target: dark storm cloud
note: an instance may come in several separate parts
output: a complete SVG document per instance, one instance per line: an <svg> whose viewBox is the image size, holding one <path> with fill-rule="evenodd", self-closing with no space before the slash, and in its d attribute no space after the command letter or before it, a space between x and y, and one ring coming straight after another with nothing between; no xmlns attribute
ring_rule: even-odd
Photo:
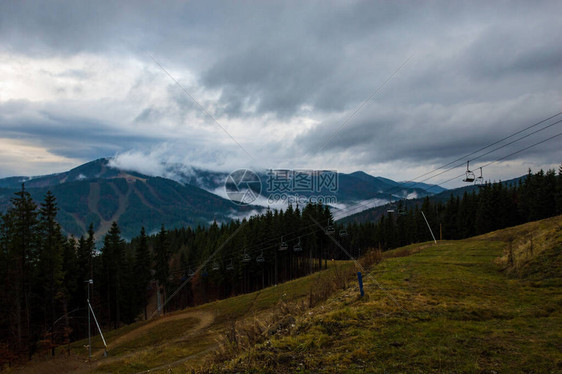
<svg viewBox="0 0 562 374"><path fill-rule="evenodd" d="M404 107L389 107L375 103L359 115L350 123L342 127L340 122L332 121L314 128L298 137L295 142L303 149L308 149L309 155L318 154L329 154L348 151L354 154L363 154L365 163L387 162L401 160L414 164L454 159L477 150L551 116L555 114L562 99L561 95L539 95L517 98L511 101L490 103L464 103L453 106L427 105ZM534 131L545 128L534 135L524 138L508 147L483 157L482 160L494 160L556 134L562 131L562 123L555 124L562 116L559 116L508 140L512 141L521 138ZM538 147L547 158L555 162L562 158L561 137ZM491 150L508 143L504 142L486 150Z"/></svg>
<svg viewBox="0 0 562 374"><path fill-rule="evenodd" d="M399 160L418 162L438 160L471 151L560 110L562 79L562 45L561 2L413 2L186 2L180 1L158 2L7 2L0 2L0 51L31 56L69 56L86 53L135 59L155 68L151 54L167 68L192 71L196 87L186 87L200 98L204 92L216 93L217 102L201 102L229 120L268 115L284 123L303 115L326 120L299 135L286 149L304 151L311 157L330 152L354 151L371 163ZM48 126L36 121L36 108L22 107L13 126L3 125L0 131L11 134L41 135L45 143L54 144L79 142L87 155L157 142L164 140L118 130L120 125L85 116L80 121L81 131L72 131L73 118L42 116ZM190 118L206 119L198 108L175 84L170 84L167 91L169 103L146 103L136 108L130 120L137 124L156 123L168 117L183 126ZM337 131L343 118L380 87L409 56L415 56L341 131ZM139 86L148 85L160 78L147 71ZM87 78L87 72L68 70L68 76ZM550 145L544 147L544 160L553 161ZM132 86L130 96L140 96ZM92 134L85 139L79 133Z"/></svg>

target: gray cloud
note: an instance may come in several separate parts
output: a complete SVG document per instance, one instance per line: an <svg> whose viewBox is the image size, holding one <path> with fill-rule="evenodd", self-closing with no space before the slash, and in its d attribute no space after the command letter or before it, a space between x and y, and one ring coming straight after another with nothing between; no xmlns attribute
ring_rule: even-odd
<svg viewBox="0 0 562 374"><path fill-rule="evenodd" d="M237 145L217 141L229 138L151 61L153 54L207 109L259 159L271 164L337 159L351 170L381 163L404 162L412 165L443 162L467 153L560 110L562 79L562 25L558 20L562 4L556 1L495 3L487 2L454 3L448 2L234 2L88 2L58 1L48 2L0 2L0 65L20 56L40 60L51 57L65 59L87 54L138 67L125 97L110 103L104 93L93 99L88 94L94 81L103 79L90 67L72 67L54 72L45 67L44 73L62 81L53 86L52 99L22 101L0 98L0 138L27 138L59 155L83 159L95 158L172 142L180 149L202 150L190 154L191 163L222 163L240 153ZM339 132L342 120L371 94L411 55L415 57ZM559 142L551 142L525 154L548 164L560 162ZM256 120L265 131L252 138ZM104 115L104 103L119 116ZM278 139L284 129L291 129L291 135ZM69 103L65 95L83 104ZM75 80L73 85L65 84L65 79Z"/></svg>
<svg viewBox="0 0 562 374"><path fill-rule="evenodd" d="M101 155L112 155L126 147L143 147L151 143L156 139L124 131L117 124L106 123L84 116L75 115L66 112L64 106L56 108L50 107L45 108L40 105L24 101L0 103L0 130L2 137L23 140L44 147L51 153L70 158L88 160L97 158Z"/></svg>

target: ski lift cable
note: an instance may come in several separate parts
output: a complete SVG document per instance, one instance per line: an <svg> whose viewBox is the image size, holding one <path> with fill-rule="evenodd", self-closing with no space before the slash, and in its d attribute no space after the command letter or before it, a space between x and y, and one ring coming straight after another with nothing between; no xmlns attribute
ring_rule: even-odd
<svg viewBox="0 0 562 374"><path fill-rule="evenodd" d="M562 120L558 120L553 123L542 128L534 131L519 138L494 149L478 156L471 159L473 161L490 154L535 134L539 132L547 129L555 125L562 123ZM411 185L407 185L406 183L401 183L388 189L388 190L382 192L389 192L395 190L403 185L406 185L406 187L412 188L417 185L450 171L460 167L464 165L464 160L463 162L447 169L439 173L424 179L415 183ZM553 118L557 116L562 113L562 111L554 116L548 118L542 121L516 133L509 136L499 141L492 143L494 145L502 141L512 137L517 134L543 123L549 119ZM482 149L488 148L492 145L490 145L483 148ZM440 169L444 167L439 168L434 170L435 171ZM471 153L474 154L478 152L478 151ZM356 203L361 205L361 203ZM413 179L420 178L418 177ZM449 163L449 165L453 163Z"/></svg>
<svg viewBox="0 0 562 374"><path fill-rule="evenodd" d="M562 135L562 132L561 132L528 146L504 156L494 161L488 163L480 167L480 170L493 164L498 162L536 146L544 143L557 137ZM365 271L361 264L338 242L333 238L328 235L327 236L353 261L364 273ZM371 277L374 281L377 286L387 294L396 305L409 314L409 312L401 306L395 298L385 289L380 284L370 273L366 274ZM458 178L464 174L460 174L459 176L452 178L445 182L441 182L440 184L443 184ZM312 217L310 218L318 225L320 230L322 229L322 225ZM467 165L467 171L468 169L468 163Z"/></svg>
<svg viewBox="0 0 562 374"><path fill-rule="evenodd" d="M557 134L549 137L543 140L521 149L511 153L496 160L482 166L484 168L519 153L544 143L561 135L562 133ZM361 207L370 208L360 201L356 206L346 210L346 213L356 210L359 212ZM444 181L439 182L439 184L444 184L461 177L465 174L462 173ZM336 220L338 219L335 215L334 218Z"/></svg>
<svg viewBox="0 0 562 374"><path fill-rule="evenodd" d="M555 125L562 123L562 119L555 122L540 129L536 130L517 139L503 145L471 159L470 161L474 161L499 150L517 142L535 134L539 132L547 129ZM424 179L411 186L407 186L411 188L416 185L434 178L445 173L465 165L464 161L458 164L443 171L430 177ZM397 188L397 186L391 188L391 190Z"/></svg>
<svg viewBox="0 0 562 374"><path fill-rule="evenodd" d="M533 144L511 153L500 158L494 161L488 163L480 167L483 168L482 169L491 165L498 162L536 146L544 143L557 137L562 135L562 132L555 135L549 137ZM465 174L463 173L444 181L440 182L440 184L444 184L456 179L457 179ZM306 234L306 236L315 234L320 231L326 231L323 227L322 230L318 229L315 231ZM309 218L314 219L313 216Z"/></svg>
<svg viewBox="0 0 562 374"><path fill-rule="evenodd" d="M277 245L269 245L271 246L263 247L260 249L250 251L246 251L246 255L251 255L260 252L260 251L270 249L277 248ZM223 261L221 262L231 261L240 257L235 254L229 256L223 257ZM181 273L189 269L189 267L184 267L173 271L173 272L170 273L177 274ZM308 232L310 233L303 234L302 237L305 237L310 236L316 234L316 232ZM196 263L192 263L192 265L196 265Z"/></svg>
<svg viewBox="0 0 562 374"><path fill-rule="evenodd" d="M341 244L334 238L328 235L328 238L334 242L336 246L340 248L345 255L349 257L361 271L367 275L371 275L368 273L366 273L364 268ZM371 276L375 283L381 290L385 292L390 299L402 310L409 314L409 313L394 297L391 293L387 290L372 276ZM320 229L322 229L322 225L312 217L311 218Z"/></svg>
<svg viewBox="0 0 562 374"><path fill-rule="evenodd" d="M241 229L245 225L241 224L232 234L228 236L218 248L197 268L196 273L199 273L216 254L225 247L228 242L235 236L236 236ZM178 286L174 292L167 298L161 306L156 308L150 316L151 320L161 307L163 309L168 303L168 302L176 296L182 288L189 283L193 277L187 277L187 279Z"/></svg>
<svg viewBox="0 0 562 374"><path fill-rule="evenodd" d="M559 113L544 119L492 143L440 167L412 179L410 182L439 170L467 157L475 154L502 142L526 131L542 124L551 119L555 118L561 114L562 112ZM402 187L412 188L424 182L462 166L464 162L434 175L426 178L413 184L403 182L391 187L385 191L378 192L377 195L381 193L391 192ZM476 160L499 150L535 134L541 131L545 130L562 122L562 120L559 120L546 126L525 135L519 138L487 152L476 157L472 158L472 160ZM346 216L350 213L366 206L363 202L359 202L335 214L341 216L344 212ZM272 238L261 243L256 244L258 247L273 240L277 242L278 238ZM301 232L307 229L313 225L311 224L306 227L300 228L293 233ZM426 188L420 188L427 191L431 189L431 187ZM338 219L334 214L334 220ZM284 235L293 234L291 233L285 233ZM450 180L458 178L457 176Z"/></svg>
<svg viewBox="0 0 562 374"><path fill-rule="evenodd" d="M318 152L324 150L341 131L355 116L364 107L369 104L379 91L385 87L409 62L415 55L412 54L381 84L377 87L373 93L365 100L349 115L347 117L336 130L324 143L320 148Z"/></svg>
<svg viewBox="0 0 562 374"><path fill-rule="evenodd" d="M544 119L514 133L485 146L477 150L467 154L454 160L431 171L425 173L411 180L412 181L417 180L415 179L421 178L435 171L442 169L455 163L459 161L464 160L473 155L486 149L502 142L539 125L562 114L562 112L555 113L556 114Z"/></svg>
<svg viewBox="0 0 562 374"><path fill-rule="evenodd" d="M480 167L483 169L494 164L503 160L510 157L525 151L536 146L544 143L560 136L562 136L562 132L559 133L551 136L538 142L518 150L502 157L488 163ZM463 175L464 174L461 174L457 176L449 179L440 183L440 184L444 184L454 180L455 179L457 179Z"/></svg>
<svg viewBox="0 0 562 374"><path fill-rule="evenodd" d="M529 126L483 147L477 150L467 154L457 159L428 172L416 177L409 181L410 182L444 168L456 162L466 158L490 147L500 143L515 136L540 125L562 114L562 112L558 112L558 113L533 124ZM555 122L542 128L519 138L500 147L473 158L472 160L475 160L528 137L562 122L562 119ZM463 163L431 176L413 184L404 183L404 182L390 188L386 191L382 191L381 193L392 191L403 186L405 187L412 188L421 183L436 177L463 165ZM363 202L359 202L336 214L340 213L339 216L343 213L347 214L352 212L364 207L369 208L373 208L370 206L366 206ZM449 182L462 176L462 174L444 182L440 182L441 184ZM300 232L307 229L312 226L312 224L306 227L302 228L294 232ZM430 187L426 189L420 188L427 191L432 188ZM270 240L267 240L262 243L268 243ZM335 215L334 220L338 219ZM275 237L271 240L277 240ZM258 243L257 245L261 247Z"/></svg>
<svg viewBox="0 0 562 374"><path fill-rule="evenodd" d="M493 164L512 156L525 151L536 146L544 143L561 135L562 135L562 132L552 136L516 151L502 157L496 160L481 166L482 169L487 167ZM562 120L560 120L546 127L518 139L494 150L493 151L500 149L508 145L527 137L532 135L537 132L545 129L561 122ZM346 209L346 213L352 212L352 211L362 207L371 208L370 206L367 206L362 203L357 203L355 206L349 209ZM464 174L455 175L455 177L439 182L439 184L444 184L463 176ZM316 230L318 231L310 232L302 236L307 236L315 234L320 230ZM261 247L259 248L267 249L278 246L277 242L274 246ZM311 226L309 226L294 232L299 232ZM338 220L335 216L333 220ZM491 151L486 154L492 153ZM482 155L478 157L482 157Z"/></svg>
<svg viewBox="0 0 562 374"><path fill-rule="evenodd" d="M475 160L494 152L514 143L526 138L537 133L560 123L562 123L562 119L552 124L519 138L502 146L496 148L490 151L476 157L471 160ZM463 163L457 165L430 177L416 183L419 184L440 175L464 165L464 161ZM361 206L365 206L362 202L358 202L356 207L351 207L344 212L347 213L361 207ZM459 175L446 181L448 182L454 179L459 178ZM534 146L543 143L539 142L529 147L529 148ZM394 187L394 186L389 189L390 190L397 188L398 186ZM447 182L440 182L437 184L442 184ZM334 218L336 221L337 219L335 216ZM550 141L550 138L546 139ZM522 151L528 148L524 148ZM461 177L464 173L460 175Z"/></svg>
<svg viewBox="0 0 562 374"><path fill-rule="evenodd" d="M157 61L153 55L151 55L152 60L156 63L165 74L169 76L184 93L199 107L201 111L215 122L223 131L229 137L236 143L239 147L251 160L256 161L256 159L248 152L246 148L241 145L221 124L214 115L209 112L203 105L199 103L191 93L167 70Z"/></svg>

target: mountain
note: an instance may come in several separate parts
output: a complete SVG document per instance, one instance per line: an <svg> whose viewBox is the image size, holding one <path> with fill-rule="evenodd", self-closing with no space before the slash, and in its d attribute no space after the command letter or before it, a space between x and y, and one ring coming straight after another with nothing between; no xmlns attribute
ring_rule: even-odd
<svg viewBox="0 0 562 374"><path fill-rule="evenodd" d="M247 215L257 207L239 206L226 199L189 184L184 184L168 179L143 175L139 173L124 171L108 167L108 159L100 159L82 165L67 172L37 177L13 177L0 179L0 211L5 211L10 204L10 200L23 182L38 205L47 191L51 190L57 200L59 211L57 218L66 233L79 236L86 232L89 224L93 224L97 240L105 234L113 221L118 221L124 238L131 238L139 234L142 225L149 233L157 231L162 224L167 228L186 226L206 225L214 220L227 221L234 217Z"/></svg>
<svg viewBox="0 0 562 374"><path fill-rule="evenodd" d="M432 184L428 184L419 182L409 181L402 181L404 182L399 182L406 187L414 187L424 189L424 190L433 194L438 194L442 192L447 191L448 190L438 185Z"/></svg>
<svg viewBox="0 0 562 374"><path fill-rule="evenodd" d="M425 190L428 185L409 186L381 177L375 177L361 171L348 174L331 171L312 172L308 171L289 171L289 179L283 179L286 175L279 171L259 170L250 174L256 179L250 201L260 205L238 205L229 200L224 187L230 173L193 168L186 169L184 165L168 165L165 174L174 179L150 176L112 166L111 159L103 158L83 164L66 172L34 177L20 176L0 179L0 212L4 212L10 205L10 200L23 183L38 204L42 201L45 193L50 189L57 199L59 209L58 220L66 233L78 236L85 234L89 225L93 224L98 239L104 236L113 221L117 221L125 238L137 236L142 226L150 233L157 231L163 225L167 228L186 226L206 225L215 220L222 222L262 211L270 198L284 194L300 196L305 201L321 198L335 208L366 200L370 206L383 205L390 200L422 197L434 194ZM281 200L271 206L282 208L287 206L287 200Z"/></svg>
<svg viewBox="0 0 562 374"><path fill-rule="evenodd" d="M259 170L253 172L259 179L261 190L260 195L266 200L272 195L283 192L304 197L319 196L336 198L334 203L350 204L355 202L375 199L380 200L412 198L427 196L446 190L442 187L431 185L418 185L410 187L383 177L375 177L361 171L357 171L349 174L329 170L323 171L313 171L289 170L288 183L292 183L299 178L316 180L311 182L312 188L296 188L291 185L284 191L280 188L271 187L277 183L281 184L284 180L278 175L282 170ZM214 172L198 169L192 169L190 175L180 178L191 184L211 192L215 192L224 189L224 183L229 174L221 172ZM317 184L322 175L327 179L334 178L336 182L328 187L324 184L320 189ZM432 191L426 191L427 187Z"/></svg>
<svg viewBox="0 0 562 374"><path fill-rule="evenodd" d="M383 215L387 213L388 205L382 205L362 210L358 212L357 209L353 209L353 213L340 219L339 222L344 224L350 222L355 222L359 223L369 221L378 221ZM465 192L470 193L474 191L478 192L479 187L473 184L463 187L447 190L437 185L428 185L421 183L420 185L426 186L429 191L436 191L440 189L444 190L435 194L427 194L432 202L440 202L444 203L449 199L451 195L456 196L462 196ZM402 200L406 209L417 205L421 205L425 196L407 200ZM518 184L526 178L527 175L515 178L505 181L500 182L507 186ZM403 184L412 183L419 187L416 182L400 182ZM395 200L392 201L396 204Z"/></svg>

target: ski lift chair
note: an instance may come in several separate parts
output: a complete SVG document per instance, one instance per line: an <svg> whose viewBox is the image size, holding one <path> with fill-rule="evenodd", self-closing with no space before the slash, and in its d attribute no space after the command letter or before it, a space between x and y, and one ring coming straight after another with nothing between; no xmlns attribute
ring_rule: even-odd
<svg viewBox="0 0 562 374"><path fill-rule="evenodd" d="M335 232L335 228L334 230L333 226L330 225L326 227L325 232L328 235L333 235Z"/></svg>
<svg viewBox="0 0 562 374"><path fill-rule="evenodd" d="M283 236L281 239L281 243L279 249L280 251L284 251L288 249L288 245L287 243L283 241Z"/></svg>
<svg viewBox="0 0 562 374"><path fill-rule="evenodd" d="M257 256L256 261L258 263L264 263L265 261L265 259L263 255L263 249L261 253L261 254Z"/></svg>
<svg viewBox="0 0 562 374"><path fill-rule="evenodd" d="M471 183L475 181L475 176L473 172L469 170L469 162L471 161L467 161L467 169L465 175L465 179L462 181L469 183Z"/></svg>
<svg viewBox="0 0 562 374"><path fill-rule="evenodd" d="M406 215L407 213L405 200L404 203L400 204L399 204L397 211L399 215Z"/></svg>
<svg viewBox="0 0 562 374"><path fill-rule="evenodd" d="M347 237L348 235L347 231L344 229L343 229L339 231L339 236L342 237Z"/></svg>
<svg viewBox="0 0 562 374"><path fill-rule="evenodd" d="M387 209L387 213L395 213L396 211L396 206L392 201L392 196L393 195L389 194L389 204Z"/></svg>
<svg viewBox="0 0 562 374"><path fill-rule="evenodd" d="M299 236L299 240L297 244L293 247L293 251L296 252L298 252L302 251L301 242L300 238Z"/></svg>
<svg viewBox="0 0 562 374"><path fill-rule="evenodd" d="M232 260L229 260L231 261L227 264L226 269L228 271L232 271L234 268Z"/></svg>
<svg viewBox="0 0 562 374"><path fill-rule="evenodd" d="M483 187L484 186L484 182L482 172L482 167L480 167L480 174L479 176L475 178L474 184L479 187Z"/></svg>

